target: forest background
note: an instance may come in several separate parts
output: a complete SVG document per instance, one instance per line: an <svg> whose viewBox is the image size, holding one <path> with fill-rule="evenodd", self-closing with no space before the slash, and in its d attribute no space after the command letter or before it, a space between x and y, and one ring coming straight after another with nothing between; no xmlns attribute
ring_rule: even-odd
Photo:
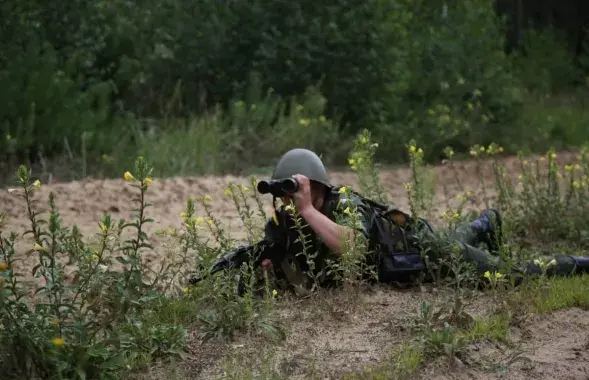
<svg viewBox="0 0 589 380"><path fill-rule="evenodd" d="M6 0L0 4L0 174L0 185L11 181L17 164L28 164L43 181L68 181L88 176L115 177L139 155L149 156L157 176L238 173L272 166L279 155L295 145L317 150L331 167L344 165L355 135L366 127L380 145L378 161L386 165L407 161L406 145L411 139L425 150L428 162L437 161L447 145L460 155L474 144L501 143L506 153L572 149L589 140L588 78L589 74L588 2L584 1L387 0L326 0L322 1L170 0L72 0L68 1Z"/></svg>

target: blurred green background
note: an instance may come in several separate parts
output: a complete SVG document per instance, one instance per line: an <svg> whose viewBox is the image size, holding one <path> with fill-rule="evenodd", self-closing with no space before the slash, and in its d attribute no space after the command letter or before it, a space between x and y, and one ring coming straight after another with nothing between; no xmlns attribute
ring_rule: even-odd
<svg viewBox="0 0 589 380"><path fill-rule="evenodd" d="M380 145L378 161L389 165L407 160L405 144L412 139L425 149L428 161L438 161L445 146L452 146L456 152L467 152L470 145L496 142L504 146L506 152L573 149L589 141L589 39L585 28L589 21L589 1L387 0L273 0L124 0L5 0L0 3L0 186L10 182L17 164L33 165L35 175L44 180L70 181L87 176L103 177L118 176L142 153L155 166L157 176L239 173L272 166L281 153L297 145L317 150L332 168L344 164L355 133L367 127Z"/></svg>

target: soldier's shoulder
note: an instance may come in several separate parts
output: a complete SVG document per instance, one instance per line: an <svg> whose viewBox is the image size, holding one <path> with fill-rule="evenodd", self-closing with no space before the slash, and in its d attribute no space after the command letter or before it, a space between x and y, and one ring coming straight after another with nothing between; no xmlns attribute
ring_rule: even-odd
<svg viewBox="0 0 589 380"><path fill-rule="evenodd" d="M370 208L369 203L362 196L351 190L351 188L344 186L335 186L330 189L329 194L327 198L327 202L332 210L338 207L345 207L350 205L354 205L357 207Z"/></svg>

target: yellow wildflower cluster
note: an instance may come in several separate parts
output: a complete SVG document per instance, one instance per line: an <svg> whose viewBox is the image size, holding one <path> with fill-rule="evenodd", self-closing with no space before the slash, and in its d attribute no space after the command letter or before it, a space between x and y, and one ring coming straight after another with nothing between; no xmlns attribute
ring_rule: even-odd
<svg viewBox="0 0 589 380"><path fill-rule="evenodd" d="M446 211L442 213L441 216L446 222L452 224L458 222L460 219L460 215L459 213L455 211L454 212L448 211Z"/></svg>
<svg viewBox="0 0 589 380"><path fill-rule="evenodd" d="M503 274L499 272L495 272L491 273L490 271L486 271L484 274L484 277L490 280L497 280L503 277Z"/></svg>
<svg viewBox="0 0 589 380"><path fill-rule="evenodd" d="M352 170L356 170L357 168L357 164L360 164L362 159L361 157L357 159L355 158L350 158L348 159L348 163L350 167Z"/></svg>
<svg viewBox="0 0 589 380"><path fill-rule="evenodd" d="M547 260L541 259L534 259L534 264L538 266L544 275L545 275L550 267L556 265L557 263L555 259L553 259L548 262L545 261Z"/></svg>
<svg viewBox="0 0 589 380"><path fill-rule="evenodd" d="M578 171L582 169L580 165L578 164L574 164L576 165L565 165L565 171L568 173L570 173L574 171Z"/></svg>
<svg viewBox="0 0 589 380"><path fill-rule="evenodd" d="M585 174L582 175L582 176L572 181L572 184L573 188L578 190L581 189L589 189L589 175Z"/></svg>
<svg viewBox="0 0 589 380"><path fill-rule="evenodd" d="M325 123L327 122L327 118L323 115L322 115L317 118L303 118L299 119L299 125L303 126L304 127L309 127L309 126L318 122L321 123Z"/></svg>
<svg viewBox="0 0 589 380"><path fill-rule="evenodd" d="M126 171L123 176L126 181L130 182L136 180L132 173L128 171ZM152 184L153 180L151 177L146 177L144 180L144 184L147 186L149 186Z"/></svg>
<svg viewBox="0 0 589 380"><path fill-rule="evenodd" d="M196 226L201 224L204 222L204 218L203 218L199 216L191 219L186 212L181 212L180 214L180 218L182 218L185 223L186 226L189 227L193 225Z"/></svg>
<svg viewBox="0 0 589 380"><path fill-rule="evenodd" d="M477 145L472 146L469 153L473 157L484 156L482 155L492 156L504 152L504 148L502 146L495 144L497 143L492 143L487 147L481 146L477 144Z"/></svg>
<svg viewBox="0 0 589 380"><path fill-rule="evenodd" d="M423 150L422 148L418 148L414 145L410 145L408 148L408 150L411 155L416 155L414 154L421 155L423 154Z"/></svg>
<svg viewBox="0 0 589 380"><path fill-rule="evenodd" d="M473 195L472 191L465 191L467 192L459 193L456 196L456 198L457 200L462 201L471 199Z"/></svg>
<svg viewBox="0 0 589 380"><path fill-rule="evenodd" d="M251 191L250 188L242 184L238 185L231 184L224 190L224 194L229 197L236 195L236 191L234 190L237 190L242 193L247 193ZM210 197L207 199L210 200Z"/></svg>
<svg viewBox="0 0 589 380"><path fill-rule="evenodd" d="M60 347L64 346L65 342L63 338L59 337L52 339L51 342L54 346L59 347Z"/></svg>

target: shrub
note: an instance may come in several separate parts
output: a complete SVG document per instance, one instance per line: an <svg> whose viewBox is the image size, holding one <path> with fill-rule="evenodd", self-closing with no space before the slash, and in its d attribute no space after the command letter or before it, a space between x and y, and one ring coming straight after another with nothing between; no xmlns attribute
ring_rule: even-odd
<svg viewBox="0 0 589 380"><path fill-rule="evenodd" d="M186 328L174 323L144 323L144 316L161 296L158 290L165 286L166 281L174 281L174 277L154 276L142 259L142 251L151 247L143 228L153 220L147 217L145 194L151 182L150 170L142 159L138 159L135 168L137 194L134 202L136 215L133 221L115 223L107 214L99 224L98 238L96 242L85 240L75 225L72 229L63 226L51 192L49 199L49 219L41 219L34 193L41 185L38 180L33 182L29 171L22 165L18 172L20 188L10 190L22 198L26 205L31 228L21 236L14 233L7 235L0 227L0 292L0 319L2 323L0 353L0 364L4 373L17 378L90 378L113 379L130 365L169 356L181 356L187 336ZM15 245L22 240L32 247L26 252L39 258L31 273L40 285L35 289L27 288L19 268ZM77 272L73 281L69 283L65 277L65 263L76 266Z"/></svg>

